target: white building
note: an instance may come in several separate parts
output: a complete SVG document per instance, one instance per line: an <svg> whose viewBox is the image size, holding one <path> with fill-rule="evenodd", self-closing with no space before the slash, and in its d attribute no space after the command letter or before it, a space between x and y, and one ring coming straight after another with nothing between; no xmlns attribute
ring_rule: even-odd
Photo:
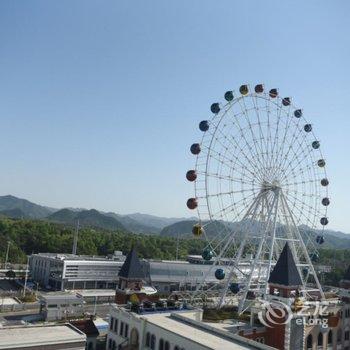
<svg viewBox="0 0 350 350"><path fill-rule="evenodd" d="M267 346L245 338L201 321L202 312L199 310L156 313L149 313L139 314L133 313L121 307L111 306L109 328L106 350L142 350L212 350L210 349L225 350L273 349Z"/></svg>
<svg viewBox="0 0 350 350"><path fill-rule="evenodd" d="M42 296L40 301L41 307L40 311L46 321L53 321L72 318L75 317L82 317L84 312L83 307L83 298L80 297L74 294L62 292L58 292L56 293L52 293Z"/></svg>
<svg viewBox="0 0 350 350"><path fill-rule="evenodd" d="M4 349L9 350L9 349L38 350L59 350L63 349L78 350L85 350L86 342L86 335L74 327L68 324L59 324L61 325L22 326L8 327L0 328L0 349Z"/></svg>
<svg viewBox="0 0 350 350"><path fill-rule="evenodd" d="M117 283L119 270L125 259L121 252L115 252L115 254L109 257L82 256L69 254L42 253L36 254L32 254L29 259L29 266L32 279L44 286L55 290L90 289L115 289Z"/></svg>
<svg viewBox="0 0 350 350"><path fill-rule="evenodd" d="M125 257L120 252L108 258L103 257L85 256L78 256L70 254L61 254L45 253L33 254L30 258L30 270L33 280L44 286L48 286L54 290L58 290L109 289L115 289L118 281L118 274L120 269L123 264ZM141 260L141 262L147 284L154 286L161 294L169 294L174 291L183 290L195 290L198 284L201 284L206 275L206 282L215 284L219 281L214 277L214 272L207 274L213 266L204 261L200 256L189 256L187 261L163 260ZM249 272L249 263L243 262L240 267L240 270ZM228 276L229 268L224 260L222 265L215 268L222 268Z"/></svg>

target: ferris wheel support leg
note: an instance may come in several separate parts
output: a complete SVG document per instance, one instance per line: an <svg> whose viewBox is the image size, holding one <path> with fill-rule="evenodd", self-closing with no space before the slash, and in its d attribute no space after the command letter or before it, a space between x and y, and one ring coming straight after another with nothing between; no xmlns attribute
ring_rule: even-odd
<svg viewBox="0 0 350 350"><path fill-rule="evenodd" d="M326 299L325 298L324 291L323 293L322 287L319 281L314 268L306 247L299 230L294 220L294 218L286 200L283 193L281 197L288 211L293 224L295 228L302 247L305 257L314 277L314 279L319 290L321 295L322 300Z"/></svg>
<svg viewBox="0 0 350 350"><path fill-rule="evenodd" d="M273 224L271 232L271 239L269 251L269 262L268 267L266 273L265 285L264 290L264 300L266 297L267 292L268 294L268 281L270 274L272 265L273 255L275 245L276 229L277 218L278 214L278 210L280 199L280 191L281 191L278 187L275 191L275 214L273 220Z"/></svg>
<svg viewBox="0 0 350 350"><path fill-rule="evenodd" d="M246 300L247 294L249 290L252 278L257 265L257 263L260 258L263 246L265 244L267 235L269 230L269 224L271 220L273 208L276 208L276 195L275 195L271 206L271 210L269 210L265 228L264 233L260 241L258 249L252 264L251 265L250 269L250 273L245 287L243 293L242 297L240 299L238 307L238 313L242 313L243 312L244 304ZM275 216L277 216L277 212L276 211Z"/></svg>
<svg viewBox="0 0 350 350"><path fill-rule="evenodd" d="M227 294L230 283L234 274L234 270L239 268L239 264L244 251L244 249L247 239L247 234L246 234L243 239L241 243L234 263L231 268L224 288L222 292L221 293L220 299L218 304L218 308L220 308L224 305L226 294ZM255 218L256 214L261 202L264 198L262 193L261 191L249 208L242 221L246 219L250 215L252 215L252 219Z"/></svg>

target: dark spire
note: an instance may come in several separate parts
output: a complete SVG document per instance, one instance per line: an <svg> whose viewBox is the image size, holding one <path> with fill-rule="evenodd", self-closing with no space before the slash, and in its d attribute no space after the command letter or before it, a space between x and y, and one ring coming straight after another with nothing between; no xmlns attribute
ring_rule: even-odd
<svg viewBox="0 0 350 350"><path fill-rule="evenodd" d="M121 277L132 279L141 279L145 278L142 265L138 257L136 250L133 247L132 249L128 254L125 261L120 270L118 275Z"/></svg>
<svg viewBox="0 0 350 350"><path fill-rule="evenodd" d="M272 272L271 273L268 281L270 284L274 284L286 286L302 286L302 281L294 260L294 258L290 248L288 242L287 242L284 247L276 264Z"/></svg>

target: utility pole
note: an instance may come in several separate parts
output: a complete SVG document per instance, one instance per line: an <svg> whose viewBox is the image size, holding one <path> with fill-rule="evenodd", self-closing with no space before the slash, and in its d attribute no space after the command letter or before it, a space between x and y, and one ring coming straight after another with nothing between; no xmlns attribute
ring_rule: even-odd
<svg viewBox="0 0 350 350"><path fill-rule="evenodd" d="M179 248L179 233L177 236L176 251L176 262L178 260Z"/></svg>
<svg viewBox="0 0 350 350"><path fill-rule="evenodd" d="M29 264L29 256L27 256L27 262L26 269L25 280L23 292L23 297L25 297L27 285L28 274Z"/></svg>
<svg viewBox="0 0 350 350"><path fill-rule="evenodd" d="M7 248L6 252L5 261L4 267L6 270L8 262L9 249L10 245L10 241L8 241L7 244Z"/></svg>
<svg viewBox="0 0 350 350"><path fill-rule="evenodd" d="M78 219L76 229L74 233L73 242L72 254L75 255L76 255L77 251L78 238L79 228L79 221Z"/></svg>

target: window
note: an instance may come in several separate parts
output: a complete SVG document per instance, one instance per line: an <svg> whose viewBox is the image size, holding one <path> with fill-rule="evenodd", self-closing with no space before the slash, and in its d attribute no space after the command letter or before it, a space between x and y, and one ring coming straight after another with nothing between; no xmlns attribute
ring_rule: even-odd
<svg viewBox="0 0 350 350"><path fill-rule="evenodd" d="M88 345L88 350L93 350L93 342L89 342Z"/></svg>
<svg viewBox="0 0 350 350"><path fill-rule="evenodd" d="M114 326L114 319L115 318L111 317L110 322L110 330L113 330Z"/></svg>
<svg viewBox="0 0 350 350"><path fill-rule="evenodd" d="M158 350L164 350L164 340L162 339L159 340L159 345Z"/></svg>
<svg viewBox="0 0 350 350"><path fill-rule="evenodd" d="M307 338L307 349L312 349L312 345L313 339L312 334L309 334Z"/></svg>
<svg viewBox="0 0 350 350"><path fill-rule="evenodd" d="M333 334L331 329L328 334L328 344L332 344L333 340Z"/></svg>
<svg viewBox="0 0 350 350"><path fill-rule="evenodd" d="M151 345L151 336L149 332L147 332L146 335L146 345L145 343L146 347L150 347Z"/></svg>
<svg viewBox="0 0 350 350"><path fill-rule="evenodd" d="M322 346L323 344L323 334L321 333L319 333L318 338L318 346Z"/></svg>
<svg viewBox="0 0 350 350"><path fill-rule="evenodd" d="M170 350L170 345L168 341L165 341L165 343L164 350Z"/></svg>
<svg viewBox="0 0 350 350"><path fill-rule="evenodd" d="M344 336L345 340L349 340L350 338L350 333L348 329L346 332L345 330Z"/></svg>
<svg viewBox="0 0 350 350"><path fill-rule="evenodd" d="M128 336L129 325L127 324L125 324L125 326L124 337L127 338Z"/></svg>
<svg viewBox="0 0 350 350"><path fill-rule="evenodd" d="M154 334L152 334L151 339L151 349L154 350L155 350L156 342L156 338Z"/></svg>
<svg viewBox="0 0 350 350"><path fill-rule="evenodd" d="M342 339L342 330L340 329L338 329L337 334L337 342L340 343L341 343Z"/></svg>
<svg viewBox="0 0 350 350"><path fill-rule="evenodd" d="M109 339L108 344L108 349L112 349L112 341L113 340Z"/></svg>
<svg viewBox="0 0 350 350"><path fill-rule="evenodd" d="M180 347L179 346L175 346L174 349L175 350L180 350Z"/></svg>
<svg viewBox="0 0 350 350"><path fill-rule="evenodd" d="M124 322L121 322L120 325L119 335L123 336L124 330Z"/></svg>
<svg viewBox="0 0 350 350"><path fill-rule="evenodd" d="M118 319L115 319L114 326L114 332L117 333L118 331Z"/></svg>

